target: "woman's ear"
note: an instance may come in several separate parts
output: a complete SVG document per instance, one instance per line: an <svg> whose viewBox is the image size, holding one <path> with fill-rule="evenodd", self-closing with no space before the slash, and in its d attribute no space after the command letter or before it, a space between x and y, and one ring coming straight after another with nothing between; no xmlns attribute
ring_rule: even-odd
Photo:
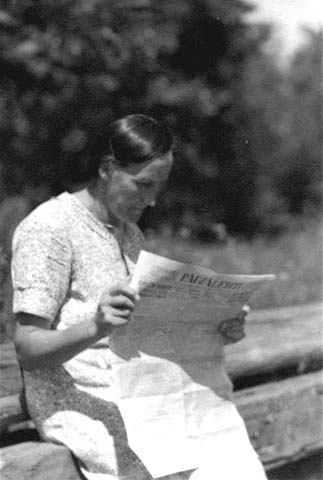
<svg viewBox="0 0 323 480"><path fill-rule="evenodd" d="M114 160L114 159L112 155L109 155L105 156L101 159L100 164L98 171L99 173L99 177L106 181L110 179L112 168L112 164Z"/></svg>

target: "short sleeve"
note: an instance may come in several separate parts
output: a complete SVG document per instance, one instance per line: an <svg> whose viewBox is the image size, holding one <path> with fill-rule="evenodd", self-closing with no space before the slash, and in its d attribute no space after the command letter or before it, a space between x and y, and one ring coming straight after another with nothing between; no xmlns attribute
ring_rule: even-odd
<svg viewBox="0 0 323 480"><path fill-rule="evenodd" d="M18 226L13 239L12 254L13 309L14 313L23 312L46 318L52 322L55 318L65 299L69 288L71 274L72 256L71 246L64 234L48 224L35 223L27 226Z"/></svg>

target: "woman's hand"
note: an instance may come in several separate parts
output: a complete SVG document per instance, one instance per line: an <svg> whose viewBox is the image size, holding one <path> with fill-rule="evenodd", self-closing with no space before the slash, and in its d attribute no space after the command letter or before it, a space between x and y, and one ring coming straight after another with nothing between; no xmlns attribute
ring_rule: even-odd
<svg viewBox="0 0 323 480"><path fill-rule="evenodd" d="M128 285L119 285L110 289L103 293L100 302L97 315L96 314L95 322L98 334L101 337L110 335L114 329L128 322L135 307L135 304L139 297L138 293Z"/></svg>
<svg viewBox="0 0 323 480"><path fill-rule="evenodd" d="M236 343L241 340L245 337L244 324L245 326L245 319L250 310L251 309L247 306L243 307L242 311L234 318L223 321L220 325L218 330L222 335L224 340L224 344Z"/></svg>

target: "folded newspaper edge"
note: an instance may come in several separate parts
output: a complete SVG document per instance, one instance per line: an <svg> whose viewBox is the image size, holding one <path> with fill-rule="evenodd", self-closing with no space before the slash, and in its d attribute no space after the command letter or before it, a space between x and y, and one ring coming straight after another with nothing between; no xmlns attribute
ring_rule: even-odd
<svg viewBox="0 0 323 480"><path fill-rule="evenodd" d="M252 275L238 274L225 274L216 272L212 269L188 263L184 263L142 250L141 249L130 284L134 288L140 291L149 281L158 282L167 281L168 283L175 282L185 283L202 287L217 287L228 288L234 290L238 290L241 284L266 283L272 281L277 277L273 274Z"/></svg>

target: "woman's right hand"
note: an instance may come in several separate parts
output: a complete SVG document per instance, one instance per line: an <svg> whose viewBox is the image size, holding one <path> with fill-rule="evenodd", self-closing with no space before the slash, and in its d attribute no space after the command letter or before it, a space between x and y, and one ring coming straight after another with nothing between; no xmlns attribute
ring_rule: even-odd
<svg viewBox="0 0 323 480"><path fill-rule="evenodd" d="M132 313L135 307L136 302L139 298L138 292L128 285L118 285L102 293L97 314L95 318L95 322L99 337L101 337L110 335L114 329L129 322Z"/></svg>
<svg viewBox="0 0 323 480"><path fill-rule="evenodd" d="M28 370L44 367L48 368L57 366L67 361L90 346L102 337L110 335L115 328L128 322L134 309L135 303L139 298L138 294L129 285L119 286L107 291L102 295L97 314L93 319L88 319L72 325L65 329L50 330L51 323L48 319L23 312L16 313L17 324L15 334L15 342L18 360L22 367Z"/></svg>

